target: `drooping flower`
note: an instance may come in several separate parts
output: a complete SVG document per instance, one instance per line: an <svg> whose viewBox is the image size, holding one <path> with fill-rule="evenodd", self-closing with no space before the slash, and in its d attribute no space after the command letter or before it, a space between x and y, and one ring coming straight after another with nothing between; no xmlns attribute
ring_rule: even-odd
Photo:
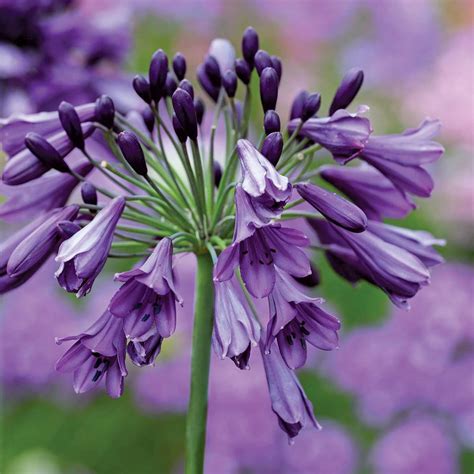
<svg viewBox="0 0 474 474"><path fill-rule="evenodd" d="M434 184L430 175L422 166L437 161L445 150L439 143L432 140L439 132L441 124L438 120L425 119L417 128L408 129L400 134L376 136L371 136L359 157L375 167L395 185L401 191L423 197L430 197Z"/></svg>
<svg viewBox="0 0 474 474"><path fill-rule="evenodd" d="M313 408L294 372L288 368L278 350L273 350L269 353L265 352L261 344L262 357L273 411L278 418L279 424L282 430L286 432L290 441L306 426L313 427L317 429L321 429L313 414Z"/></svg>
<svg viewBox="0 0 474 474"><path fill-rule="evenodd" d="M215 282L215 308L214 327L212 343L215 351L220 358L230 357L240 369L248 369L248 361L250 354L250 348L257 345L260 338L260 325L255 321L248 304L244 299L241 289L238 288L234 278L221 282Z"/></svg>
<svg viewBox="0 0 474 474"><path fill-rule="evenodd" d="M341 191L363 210L369 219L375 219L380 220L385 217L392 218L400 218L404 217L416 207L409 197L403 192L393 185L393 183L377 170L372 167L368 166L348 167L332 166L324 167L321 171L321 177Z"/></svg>
<svg viewBox="0 0 474 474"><path fill-rule="evenodd" d="M136 343L141 343L146 341L157 333L162 337L170 337L174 332L176 325L176 300L182 305L182 300L175 288L172 265L173 246L171 239L165 238L158 243L153 252L141 266L126 272L116 274L115 279L124 283L113 297L109 305L109 311L115 316L124 320L124 330L127 338Z"/></svg>
<svg viewBox="0 0 474 474"><path fill-rule="evenodd" d="M289 277L277 269L275 286L269 297L270 311L270 320L268 324L265 346L267 353L276 337L282 357L289 368L294 369L302 367L306 361L307 353L306 342L322 350L331 350L338 347L338 331L341 325L339 320L322 309L320 305L325 301L320 298L310 297L301 292L289 278Z"/></svg>
<svg viewBox="0 0 474 474"><path fill-rule="evenodd" d="M56 261L60 262L60 266L55 274L60 285L68 292L75 292L78 297L86 295L90 290L96 278L105 264L112 242L116 225L125 206L125 198L118 197L113 200L96 215L93 220L70 238L62 243L57 254Z"/></svg>
<svg viewBox="0 0 474 474"><path fill-rule="evenodd" d="M127 352L133 364L140 367L152 365L161 351L162 342L164 338L157 332L144 341L130 340L127 345Z"/></svg>
<svg viewBox="0 0 474 474"><path fill-rule="evenodd" d="M126 345L126 340L123 330L123 320L115 317L106 310L101 317L89 328L81 334L56 339L57 344L72 340L76 341L56 363L56 370L63 372L74 372L74 390L78 393L84 393L96 387L105 376L107 393L114 398L120 397L123 392L124 379L127 375L127 370L125 365Z"/></svg>
<svg viewBox="0 0 474 474"><path fill-rule="evenodd" d="M319 118L311 118L304 123L300 129L299 136L307 138L327 149L339 163L344 164L360 155L368 142L372 129L368 119L360 116L360 112L367 110L363 108L357 114L351 114L344 110L339 110L329 117ZM301 119L292 119L288 125L288 130L293 133L301 123Z"/></svg>

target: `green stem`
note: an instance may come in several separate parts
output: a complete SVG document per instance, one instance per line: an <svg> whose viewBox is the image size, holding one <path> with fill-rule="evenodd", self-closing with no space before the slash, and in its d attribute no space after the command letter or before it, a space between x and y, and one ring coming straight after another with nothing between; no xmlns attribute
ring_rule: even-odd
<svg viewBox="0 0 474 474"><path fill-rule="evenodd" d="M193 340L191 370L191 387L186 426L186 457L185 474L202 474L204 462L208 397L208 386L211 340L213 321L213 263L210 255L206 253L197 256L196 296L195 301Z"/></svg>

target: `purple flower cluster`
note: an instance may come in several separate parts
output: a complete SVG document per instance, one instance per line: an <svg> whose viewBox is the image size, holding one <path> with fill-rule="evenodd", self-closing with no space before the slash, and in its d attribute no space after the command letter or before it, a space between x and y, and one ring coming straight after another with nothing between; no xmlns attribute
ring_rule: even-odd
<svg viewBox="0 0 474 474"><path fill-rule="evenodd" d="M184 303L176 290L174 266L179 253L196 254L198 263L195 325L210 346L213 323L212 345L220 358L230 358L239 369L249 369L252 347L259 347L273 411L281 428L292 440L305 427L319 428L312 406L294 372L307 361L308 344L326 352L338 347L339 320L325 309L322 298L307 295L302 285L318 283L306 249L311 243L303 232L285 222L308 217L334 270L352 283L362 279L382 289L397 306L404 307L430 279L429 268L443 261L432 246L443 243L429 234L382 223L382 218L406 215L414 206L410 196L428 197L434 184L424 166L440 158L444 148L432 140L440 125L431 119L399 135L373 136L370 121L361 115L369 109L362 105L355 114L346 111L362 86L363 72L352 68L337 88L327 116L320 112L321 100L319 93L299 93L293 104L287 129L282 133L280 117L275 110L283 71L281 59L260 48L257 31L250 27L243 33L241 58L235 59L235 48L225 39L215 39L197 72L197 80L216 107L208 145L204 146L203 119L205 106L186 77L186 60L180 52L170 62L164 50L156 50L151 59L147 78L136 75L132 86L146 107L140 127L119 112L108 95L77 107L63 101L56 112L10 120L0 129L0 141L9 158L2 175L3 183L18 190L0 209L9 219L22 218L34 207L39 217L4 243L0 268L0 293L4 293L26 282L53 253L59 265L55 275L61 288L80 297L87 296L109 258L134 258L137 262L133 269L115 275L122 284L98 319L88 329L75 336L60 338L57 342L76 341L56 364L59 371L74 372L74 390L85 393L104 380L108 394L115 398L122 394L128 359L137 366L153 365L164 342L176 329L176 303ZM261 106L265 114L262 138L258 145L249 140L251 100L250 82L253 74L258 76ZM215 159L215 136L220 114L225 116L227 143L222 170ZM319 167L315 155L321 148L332 154L337 166ZM108 154L96 152L92 144L104 141ZM94 186L89 175L100 172L104 181ZM347 199L329 190L324 181L347 195ZM81 182L81 198L69 197ZM298 207L304 200L312 211L303 211ZM53 183L46 200L43 190ZM352 166L357 159L365 162L360 166ZM235 97L243 91L243 103Z"/></svg>

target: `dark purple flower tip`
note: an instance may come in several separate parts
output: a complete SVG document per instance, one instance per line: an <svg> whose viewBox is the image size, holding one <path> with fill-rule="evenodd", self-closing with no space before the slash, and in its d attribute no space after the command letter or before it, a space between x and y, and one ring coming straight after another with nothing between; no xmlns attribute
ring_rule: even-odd
<svg viewBox="0 0 474 474"><path fill-rule="evenodd" d="M207 73L206 72L204 64L202 64L197 67L197 77L200 84L203 89L209 96L214 102L217 102L219 96L220 88L215 86L211 81Z"/></svg>
<svg viewBox="0 0 474 474"><path fill-rule="evenodd" d="M265 113L264 120L264 126L265 134L268 135L274 132L280 132L281 127L279 115L273 110L269 110Z"/></svg>
<svg viewBox="0 0 474 474"><path fill-rule="evenodd" d="M204 63L204 67L207 75L212 84L216 87L221 87L221 73L218 61L214 56L208 54L205 58Z"/></svg>
<svg viewBox="0 0 474 474"><path fill-rule="evenodd" d="M189 93L182 89L178 88L173 95L172 98L173 107L177 118L189 138L195 141L197 138L197 119L195 110L193 100Z"/></svg>
<svg viewBox="0 0 474 474"><path fill-rule="evenodd" d="M147 107L147 108L143 109L141 113L145 125L147 129L150 133L151 134L154 128L155 124L155 117L151 109Z"/></svg>
<svg viewBox="0 0 474 474"><path fill-rule="evenodd" d="M271 56L271 60L272 66L275 70L277 73L279 81L281 81L282 73L282 62L280 57L276 56Z"/></svg>
<svg viewBox="0 0 474 474"><path fill-rule="evenodd" d="M367 218L365 214L359 207L336 194L319 187L310 183L298 183L295 187L300 195L305 200L323 215L326 219L339 226L352 232L363 232L367 227Z"/></svg>
<svg viewBox="0 0 474 474"><path fill-rule="evenodd" d="M248 85L250 81L251 73L251 69L248 63L244 59L240 58L238 58L235 62L235 70L238 77L245 85Z"/></svg>
<svg viewBox="0 0 474 474"><path fill-rule="evenodd" d="M187 92L191 97L194 101L194 89L191 83L191 82L186 79L183 79L179 84L179 88Z"/></svg>
<svg viewBox="0 0 474 474"><path fill-rule="evenodd" d="M194 105L198 124L201 125L202 123L205 111L205 105L202 99L198 98L194 100Z"/></svg>
<svg viewBox="0 0 474 474"><path fill-rule="evenodd" d="M82 150L85 147L83 131L82 130L80 119L74 107L69 103L64 101L60 103L58 110L60 122L68 137L74 146Z"/></svg>
<svg viewBox="0 0 474 474"><path fill-rule="evenodd" d="M30 131L25 138L25 145L41 163L49 169L54 169L61 172L68 173L70 172L70 168L65 162L57 150L44 138L38 134Z"/></svg>
<svg viewBox="0 0 474 474"><path fill-rule="evenodd" d="M357 68L352 68L344 76L336 92L330 107L329 112L330 115L334 114L337 110L347 108L351 103L359 91L362 85L364 79L364 75L363 71Z"/></svg>
<svg viewBox="0 0 474 474"><path fill-rule="evenodd" d="M253 67L255 55L259 49L259 37L255 29L251 27L247 27L243 34L242 41L242 53L245 59L249 65Z"/></svg>
<svg viewBox="0 0 474 474"><path fill-rule="evenodd" d="M111 98L105 95L101 95L95 102L95 115L96 121L104 126L109 129L112 129L114 125L115 112L115 108L114 103Z"/></svg>
<svg viewBox="0 0 474 474"><path fill-rule="evenodd" d="M281 155L283 148L283 138L281 132L271 132L265 139L262 145L261 154L267 158L273 166L276 166Z"/></svg>
<svg viewBox="0 0 474 474"><path fill-rule="evenodd" d="M186 72L187 67L186 63L186 59L182 53L178 52L179 53L176 53L173 59L173 69L177 79L180 81L184 79Z"/></svg>
<svg viewBox="0 0 474 474"><path fill-rule="evenodd" d="M228 69L224 74L222 78L222 84L226 93L229 98L233 98L235 95L237 88L237 78L236 73L232 70Z"/></svg>
<svg viewBox="0 0 474 474"><path fill-rule="evenodd" d="M222 178L222 168L220 164L216 161L213 162L214 179L214 183L217 189L219 186L220 182Z"/></svg>
<svg viewBox="0 0 474 474"><path fill-rule="evenodd" d="M307 96L304 103L302 112L300 118L305 121L314 116L318 111L320 107L321 103L321 95L318 93L312 93Z"/></svg>
<svg viewBox="0 0 474 474"><path fill-rule="evenodd" d="M167 75L165 85L165 91L167 96L171 97L175 90L177 89L178 85L175 79L170 71Z"/></svg>
<svg viewBox="0 0 474 474"><path fill-rule="evenodd" d="M302 277L293 276L294 279L299 283L305 286L310 288L315 287L319 285L321 280L319 270L311 263L310 262L311 272L309 275Z"/></svg>
<svg viewBox="0 0 474 474"><path fill-rule="evenodd" d="M279 82L277 73L273 67L267 67L261 72L260 79L260 91L261 101L263 108L265 112L269 110L274 110L276 106L278 95L278 90Z"/></svg>
<svg viewBox="0 0 474 474"><path fill-rule="evenodd" d="M74 222L73 222L65 220L57 223L57 226L59 230L61 237L62 240L67 240L80 230L81 228L79 225Z"/></svg>
<svg viewBox="0 0 474 474"><path fill-rule="evenodd" d="M137 174L143 176L147 176L147 167L143 151L139 142L135 134L128 131L122 131L117 138L117 142L125 159Z"/></svg>
<svg viewBox="0 0 474 474"><path fill-rule="evenodd" d="M302 118L304 106L306 102L306 100L308 96L309 95L307 91L303 90L298 93L294 99L291 107L290 116L290 120L296 119L298 118Z"/></svg>
<svg viewBox="0 0 474 474"><path fill-rule="evenodd" d="M265 68L269 67L273 67L272 61L270 56L266 51L262 50L258 50L254 58L254 64L258 74L261 75L261 74Z"/></svg>
<svg viewBox="0 0 474 474"><path fill-rule="evenodd" d="M136 75L133 80L133 87L138 96L142 99L145 103L150 104L152 99L151 96L150 85L145 77L141 75Z"/></svg>
<svg viewBox="0 0 474 474"><path fill-rule="evenodd" d="M185 131L180 122L175 114L173 114L172 120L172 124L176 135L178 139L181 143L185 143L188 137Z"/></svg>
<svg viewBox="0 0 474 474"><path fill-rule="evenodd" d="M84 182L81 186L81 195L82 199L85 204L96 205L97 205L98 200L97 191L95 187L92 183L88 182Z"/></svg>
<svg viewBox="0 0 474 474"><path fill-rule="evenodd" d="M150 63L149 70L149 82L150 86L151 98L156 102L158 102L164 94L164 89L168 72L168 58L162 49L158 49L153 55Z"/></svg>
<svg viewBox="0 0 474 474"><path fill-rule="evenodd" d="M249 370L250 368L249 363L251 352L251 344L249 344L246 350L240 354L232 357L231 358L237 368L241 370Z"/></svg>

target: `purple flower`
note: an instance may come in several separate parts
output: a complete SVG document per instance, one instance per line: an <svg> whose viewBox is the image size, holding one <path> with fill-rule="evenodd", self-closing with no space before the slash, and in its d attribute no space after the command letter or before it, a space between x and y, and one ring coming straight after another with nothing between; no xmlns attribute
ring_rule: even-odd
<svg viewBox="0 0 474 474"><path fill-rule="evenodd" d="M248 304L245 300L241 290L236 283L234 278L221 282L215 282L215 306L214 327L212 343L216 354L223 359L227 357L231 358L240 369L248 369L248 361L250 354L250 346L256 346L260 338L260 327L252 315Z"/></svg>
<svg viewBox="0 0 474 474"><path fill-rule="evenodd" d="M165 238L158 243L153 252L141 266L126 272L116 274L115 279L120 281L125 282L113 297L109 305L109 311L117 317L124 319L124 330L127 338L136 343L143 343L158 333L162 337L169 337L174 333L176 326L176 300L182 305L182 300L175 288L172 265L173 246L171 239ZM134 350L140 353L137 344Z"/></svg>
<svg viewBox="0 0 474 474"><path fill-rule="evenodd" d="M225 281L232 278L235 268L239 265L242 276L248 290L254 297L261 298L269 295L275 283L275 265L294 276L307 276L311 271L308 258L300 247L310 244L307 238L302 232L295 229L282 227L278 224L272 224L255 230L252 235L240 241L236 240L220 254L216 266L215 281Z"/></svg>
<svg viewBox="0 0 474 474"><path fill-rule="evenodd" d="M339 196L311 183L301 183L295 186L299 194L304 199L323 215L327 219L333 223L343 228L353 232L363 232L367 226L367 218L363 211L355 205Z"/></svg>
<svg viewBox="0 0 474 474"><path fill-rule="evenodd" d="M416 207L416 206L406 194L393 185L393 183L378 171L370 166L348 167L327 166L321 170L321 177L348 196L353 202L363 210L369 219L375 219L380 220L385 217L394 218L400 218L404 217Z"/></svg>
<svg viewBox="0 0 474 474"><path fill-rule="evenodd" d="M48 211L55 208L64 206L78 183L78 179L69 174L53 170L45 175L32 181L13 187L5 186L1 186L2 193L10 196L8 200L0 206L0 218L13 221L18 220L23 220L34 216L41 212ZM76 173L82 176L87 176L92 169L92 164L83 161L71 167Z"/></svg>
<svg viewBox="0 0 474 474"><path fill-rule="evenodd" d="M8 260L7 269L8 275L12 278L16 278L24 274L30 274L31 271L36 271L46 260L56 248L60 240L60 230L57 225L61 221L73 220L77 215L79 208L76 204L67 207L53 210L49 214L45 216L43 222L23 240L18 245L12 252Z"/></svg>
<svg viewBox="0 0 474 474"><path fill-rule="evenodd" d="M407 129L401 134L377 136L371 136L359 157L375 167L391 181L398 188L403 192L410 193L422 197L430 197L434 185L431 176L422 166L438 160L444 151L444 147L431 139L439 133L440 121L427 119L416 129Z"/></svg>
<svg viewBox="0 0 474 474"><path fill-rule="evenodd" d="M363 71L357 68L352 68L345 74L335 94L328 113L331 115L340 109L346 109L351 103L359 91L362 85L364 79L364 75Z"/></svg>
<svg viewBox="0 0 474 474"><path fill-rule="evenodd" d="M125 206L125 198L118 197L113 200L97 214L91 222L70 238L62 243L58 251L56 261L60 262L60 266L55 274L60 285L68 292L75 292L78 297L86 295L90 290L96 278L105 264L112 242L116 225Z"/></svg>
<svg viewBox="0 0 474 474"><path fill-rule="evenodd" d="M267 353L276 337L282 357L289 368L294 369L302 367L306 363L307 351L306 342L322 350L331 350L338 347L338 331L342 325L338 319L321 309L319 305L324 301L320 298L308 297L297 288L287 275L277 269L275 285L273 290L269 297L270 311L270 320L268 324L265 348Z"/></svg>
<svg viewBox="0 0 474 474"><path fill-rule="evenodd" d="M342 164L346 163L359 155L366 145L372 130L369 120L358 115L362 112L355 114L350 114L344 110L339 110L331 116L323 118L312 118L307 120L303 125L298 136L306 137L331 152L335 160ZM293 133L300 123L300 119L294 119L288 123L288 130Z"/></svg>
<svg viewBox="0 0 474 474"><path fill-rule="evenodd" d="M123 320L115 317L107 310L92 326L82 333L75 336L70 336L56 339L56 343L60 344L65 341L75 340L76 341L62 357L56 362L56 370L63 372L69 372L74 371L74 382L73 386L76 393L84 393L96 387L105 376L107 393L114 398L120 397L123 392L123 385L127 372L125 364L126 340L123 330Z"/></svg>
<svg viewBox="0 0 474 474"><path fill-rule="evenodd" d="M278 418L279 425L283 431L287 433L290 441L297 436L301 429L307 426L311 426L317 429L321 429L313 414L313 408L294 372L288 368L278 350L273 350L268 354L264 352L261 345L262 357L273 411Z"/></svg>
<svg viewBox="0 0 474 474"><path fill-rule="evenodd" d="M153 365L157 357L161 351L163 337L157 332L144 341L130 340L127 346L127 352L133 364L140 367Z"/></svg>

